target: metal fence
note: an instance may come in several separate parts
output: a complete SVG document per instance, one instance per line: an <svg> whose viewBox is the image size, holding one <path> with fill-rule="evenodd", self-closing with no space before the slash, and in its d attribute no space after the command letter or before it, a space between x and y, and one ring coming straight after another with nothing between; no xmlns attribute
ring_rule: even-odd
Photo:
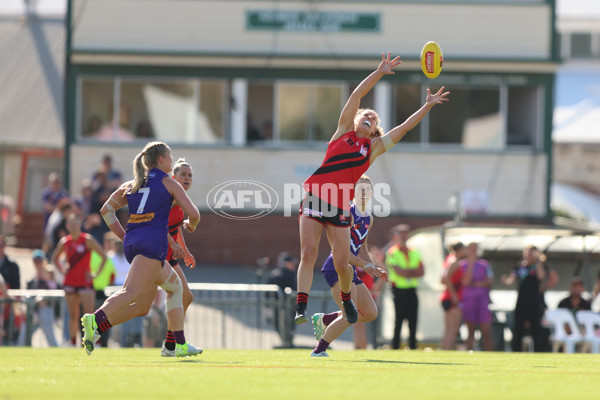
<svg viewBox="0 0 600 400"><path fill-rule="evenodd" d="M285 293L277 285L261 284L239 284L189 283L195 299L186 312L185 331L188 341L203 348L256 349L265 349L297 346L306 347L315 345L310 322L297 327L293 320L296 294L288 289ZM40 312L43 306L52 310L51 324L59 346L68 344L68 333L65 328L68 320L64 298L64 292L60 290L8 290L8 298L0 299L0 313L6 317L1 319L0 327L5 333L2 345L21 345L37 347L47 347L49 343L45 336ZM312 291L310 297L309 312L330 312L338 309L329 291ZM109 347L117 347L123 345L124 341L119 339L121 325L111 329ZM148 331L144 328L140 334L140 345L146 342ZM121 287L109 287L104 291L109 295ZM339 340L348 340L348 335ZM157 334L164 335L164 331Z"/></svg>

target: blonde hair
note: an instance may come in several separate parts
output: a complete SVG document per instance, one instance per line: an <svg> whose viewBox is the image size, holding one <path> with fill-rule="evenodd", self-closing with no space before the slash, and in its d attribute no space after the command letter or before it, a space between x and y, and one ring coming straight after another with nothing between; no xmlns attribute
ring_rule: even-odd
<svg viewBox="0 0 600 400"><path fill-rule="evenodd" d="M173 168L173 175L176 175L181 168L184 167L189 167L191 170L191 165L185 161L185 158L179 158L175 164L175 165Z"/></svg>
<svg viewBox="0 0 600 400"><path fill-rule="evenodd" d="M365 112L372 112L376 117L376 124L377 122L376 130L377 131L372 134L372 138L377 137L383 136L384 134L383 128L380 126L381 122L381 120L378 113L372 109L368 108L360 108L357 112L355 116L355 119L359 116L363 114Z"/></svg>
<svg viewBox="0 0 600 400"><path fill-rule="evenodd" d="M365 174L364 174L358 179L357 183L361 181L365 181L368 182L373 188L373 183L371 179Z"/></svg>
<svg viewBox="0 0 600 400"><path fill-rule="evenodd" d="M158 157L165 156L170 149L166 143L155 141L147 144L142 151L133 159L133 172L134 180L129 182L124 185L127 193L135 193L144 183L147 177L147 172L158 165Z"/></svg>

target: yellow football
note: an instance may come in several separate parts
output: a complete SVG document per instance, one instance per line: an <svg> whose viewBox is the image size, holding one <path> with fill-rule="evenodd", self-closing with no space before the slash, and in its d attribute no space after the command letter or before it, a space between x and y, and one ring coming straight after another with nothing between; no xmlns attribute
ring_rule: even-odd
<svg viewBox="0 0 600 400"><path fill-rule="evenodd" d="M433 41L428 41L424 46L421 52L421 67L423 72L427 77L431 79L435 79L441 72L443 64L443 54L441 48L437 43Z"/></svg>

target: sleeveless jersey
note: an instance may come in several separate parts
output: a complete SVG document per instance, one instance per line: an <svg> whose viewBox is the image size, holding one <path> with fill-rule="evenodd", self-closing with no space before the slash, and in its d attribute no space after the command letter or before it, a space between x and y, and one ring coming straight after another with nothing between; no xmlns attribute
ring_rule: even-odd
<svg viewBox="0 0 600 400"><path fill-rule="evenodd" d="M169 214L168 225L169 233L173 238L176 242L180 233L179 228L183 223L185 217L183 209L178 205L174 205L171 209ZM173 251L170 245L169 247L166 260L167 259L168 261L172 258Z"/></svg>
<svg viewBox="0 0 600 400"><path fill-rule="evenodd" d="M324 201L340 209L349 210L351 201L354 197L354 187L361 176L370 166L371 138L358 138L354 131L350 131L329 144L322 164L303 184L305 190ZM334 188L327 188L330 184Z"/></svg>
<svg viewBox="0 0 600 400"><path fill-rule="evenodd" d="M351 214L353 218L353 224L350 230L351 237L350 244L350 251L357 257L361 248L367 237L370 228L371 216L367 210L364 214L359 214L357 210L356 205L352 202L350 209ZM322 271L335 271L332 251L321 270Z"/></svg>
<svg viewBox="0 0 600 400"><path fill-rule="evenodd" d="M86 247L86 242L89 237L87 233L82 232L76 240L69 234L64 245L64 249L69 267L65 274L63 283L65 286L82 287L92 287L92 280L90 270L90 263L91 251Z"/></svg>
<svg viewBox="0 0 600 400"><path fill-rule="evenodd" d="M125 237L125 245L142 241L155 241L165 243L165 248L167 247L168 221L171 209L173 198L162 182L163 178L169 175L158 169L153 169L148 172L147 179L144 185L134 193L130 193L126 194L129 207L129 217Z"/></svg>
<svg viewBox="0 0 600 400"><path fill-rule="evenodd" d="M459 266L450 277L450 281L456 293L459 300L463 299L462 298L462 286L463 270ZM454 254L450 254L446 259L443 266L443 270L447 270L455 262L456 258ZM444 301L451 300L451 296L450 292L447 288L440 294L440 301Z"/></svg>

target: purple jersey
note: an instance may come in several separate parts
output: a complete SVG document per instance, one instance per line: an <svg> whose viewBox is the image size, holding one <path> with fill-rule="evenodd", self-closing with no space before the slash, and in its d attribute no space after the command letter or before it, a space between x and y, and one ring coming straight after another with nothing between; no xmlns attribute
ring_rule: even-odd
<svg viewBox="0 0 600 400"><path fill-rule="evenodd" d="M352 203L350 210L353 221L350 231L351 237L350 246L350 250L356 257L367 237L369 231L371 220L371 214L367 211L363 214L358 214L361 212L357 210L355 203ZM320 271L335 271L333 263L332 253L331 252L328 258Z"/></svg>
<svg viewBox="0 0 600 400"><path fill-rule="evenodd" d="M134 193L127 193L127 198L129 209L129 218L127 226L124 245L136 243L142 241L156 243L164 246L168 248L168 220L173 200L171 193L167 190L162 181L168 174L158 169L152 169L148 173L146 182Z"/></svg>

